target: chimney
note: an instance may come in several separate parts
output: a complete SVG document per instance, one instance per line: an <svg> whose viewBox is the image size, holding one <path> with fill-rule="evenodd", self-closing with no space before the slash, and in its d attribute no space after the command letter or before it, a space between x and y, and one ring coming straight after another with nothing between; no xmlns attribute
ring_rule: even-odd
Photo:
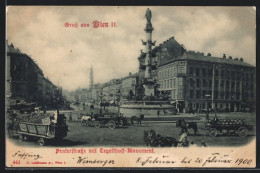
<svg viewBox="0 0 260 173"><path fill-rule="evenodd" d="M226 59L226 54L223 54L223 59Z"/></svg>
<svg viewBox="0 0 260 173"><path fill-rule="evenodd" d="M211 53L209 53L206 55L211 57Z"/></svg>
<svg viewBox="0 0 260 173"><path fill-rule="evenodd" d="M241 56L240 61L243 62L243 58Z"/></svg>
<svg viewBox="0 0 260 173"><path fill-rule="evenodd" d="M232 59L232 56L227 57L230 59Z"/></svg>

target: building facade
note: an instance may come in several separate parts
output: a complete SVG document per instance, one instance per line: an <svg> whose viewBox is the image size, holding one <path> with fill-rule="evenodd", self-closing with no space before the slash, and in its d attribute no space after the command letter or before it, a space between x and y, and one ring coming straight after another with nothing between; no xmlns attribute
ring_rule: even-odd
<svg viewBox="0 0 260 173"><path fill-rule="evenodd" d="M138 74L129 74L129 76L122 78L122 83L121 92L122 98L126 98L131 99L130 97L136 96L137 92L137 86L139 85ZM130 94L131 93L133 94Z"/></svg>
<svg viewBox="0 0 260 173"><path fill-rule="evenodd" d="M7 103L14 100L18 101L22 100L26 102L35 102L39 106L51 106L52 99L57 97L62 98L62 89L56 86L48 79L44 75L42 71L37 64L33 59L16 48L14 48L13 44L9 45L7 42L6 73L6 89Z"/></svg>
<svg viewBox="0 0 260 173"><path fill-rule="evenodd" d="M172 103L178 108L180 112L191 109L199 111L208 107L214 109L227 109L231 111L239 111L243 110L247 107L252 107L255 103L255 67L243 61L243 58L236 58L228 57L224 54L222 58L216 57L212 57L210 53L206 55L203 53L191 51L187 51L172 38L159 46L159 50L157 54L158 64L158 82L160 91L169 91L171 96Z"/></svg>

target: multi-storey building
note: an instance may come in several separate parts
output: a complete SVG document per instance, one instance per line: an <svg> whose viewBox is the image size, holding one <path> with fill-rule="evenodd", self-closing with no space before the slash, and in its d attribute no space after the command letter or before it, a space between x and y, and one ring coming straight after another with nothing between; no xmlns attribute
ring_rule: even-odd
<svg viewBox="0 0 260 173"><path fill-rule="evenodd" d="M222 58L212 57L210 53L206 55L203 53L185 50L182 45L178 44L173 37L159 46L157 55L158 65L158 82L160 85L159 91L169 91L171 96L172 101L181 112L184 108L188 109L191 108L197 110L204 109L208 106L212 108L223 109L227 108L231 111L238 111L255 104L255 67L243 61L243 58L236 58L228 57L224 54Z"/></svg>
<svg viewBox="0 0 260 173"><path fill-rule="evenodd" d="M53 85L51 81L45 77L42 71L33 59L27 55L23 53L18 49L14 48L13 44L9 45L7 43L6 72L6 94L8 99L7 103L12 100L24 100L27 102L36 102L37 105L42 106L48 106L48 102L51 102L50 99L56 97L62 98L62 93L61 89L54 85Z"/></svg>
<svg viewBox="0 0 260 173"><path fill-rule="evenodd" d="M127 98L128 97L130 92L132 92L133 95L136 96L137 88L139 80L137 79L139 79L137 74L129 74L129 76L122 78L121 96L124 98Z"/></svg>

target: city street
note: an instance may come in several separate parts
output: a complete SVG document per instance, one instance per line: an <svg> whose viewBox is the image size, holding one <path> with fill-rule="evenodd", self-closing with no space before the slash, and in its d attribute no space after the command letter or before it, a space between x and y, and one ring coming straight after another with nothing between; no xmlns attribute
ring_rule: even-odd
<svg viewBox="0 0 260 173"><path fill-rule="evenodd" d="M77 110L72 112L72 121L69 121L68 115L68 111L61 111L61 113L65 113L67 117L67 123L69 130L68 135L61 141L53 145L49 145L48 147L54 147L59 146L63 147L76 146L74 147L83 146L87 147L100 146L140 146L145 147L145 143L143 138L144 134L144 130L148 130L153 129L158 133L163 136L169 136L174 138L179 139L179 135L180 129L176 127L176 122L157 121L159 122L143 121L141 126L128 126L120 128L112 129L107 128L109 127L98 128L92 127L82 126L80 121L77 119L77 115L82 111ZM216 137L207 136L206 132L203 128L205 127L205 115L199 114L200 120L196 120L198 126L199 136L193 136L193 129L188 129L191 135L188 137L188 141L193 141L196 145L201 145L201 142L205 142L207 146L238 146L246 144L255 138L255 113L237 113L233 113L219 114L218 117L222 119L226 118L231 119L244 119L254 125L254 130L249 132L249 135L246 137L240 137L237 135L232 135L226 136L220 135ZM21 142L17 139L10 139L19 145L33 146L40 147L37 143L31 142ZM179 116L189 116L189 114L180 114ZM210 119L212 119L214 115L210 113Z"/></svg>

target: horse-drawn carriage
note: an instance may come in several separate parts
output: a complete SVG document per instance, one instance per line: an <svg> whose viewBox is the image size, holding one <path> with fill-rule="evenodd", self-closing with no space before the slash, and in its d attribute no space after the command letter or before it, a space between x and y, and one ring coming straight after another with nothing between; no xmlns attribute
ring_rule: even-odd
<svg viewBox="0 0 260 173"><path fill-rule="evenodd" d="M241 137L245 137L248 135L248 131L249 131L253 130L253 126L250 124L245 122L245 120L237 119L232 119L228 120L224 119L213 119L205 125L207 132L210 136L216 137L219 134L226 135L237 134Z"/></svg>
<svg viewBox="0 0 260 173"><path fill-rule="evenodd" d="M23 121L21 121L17 124L19 124L18 135L19 133L19 139L22 141L33 139L34 139L42 146L49 142L54 141L58 141L67 136L68 127L66 123L66 118L64 114L59 114L57 118L57 122L56 123L52 123L48 121L47 117L45 121L48 122L43 124L38 123L34 123Z"/></svg>
<svg viewBox="0 0 260 173"><path fill-rule="evenodd" d="M82 116L81 123L82 121L82 125L91 126L95 126L97 128L104 127L106 126L110 128L111 129L115 129L117 127L122 127L126 125L127 125L127 119L121 115L116 113L108 113L104 114L96 114L93 116Z"/></svg>

